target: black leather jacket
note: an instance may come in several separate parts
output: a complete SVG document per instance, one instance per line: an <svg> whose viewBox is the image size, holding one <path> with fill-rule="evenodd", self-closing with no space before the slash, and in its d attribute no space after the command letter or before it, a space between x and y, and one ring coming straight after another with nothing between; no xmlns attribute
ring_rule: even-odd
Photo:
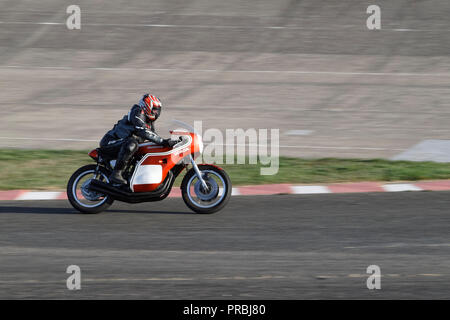
<svg viewBox="0 0 450 320"><path fill-rule="evenodd" d="M126 114L111 130L107 132L107 134L117 139L124 139L134 135L141 138L143 140L141 142L145 140L149 140L158 144L162 144L163 140L160 136L155 133L153 122L147 118L139 105L134 105L129 112L127 116Z"/></svg>

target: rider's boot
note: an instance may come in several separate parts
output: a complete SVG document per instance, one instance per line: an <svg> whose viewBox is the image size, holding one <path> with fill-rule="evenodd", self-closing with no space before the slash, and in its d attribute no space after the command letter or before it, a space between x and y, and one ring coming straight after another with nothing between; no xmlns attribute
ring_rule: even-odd
<svg viewBox="0 0 450 320"><path fill-rule="evenodd" d="M115 184L127 184L127 181L122 177L123 169L118 169L116 163L116 166L113 171L109 178L112 183Z"/></svg>
<svg viewBox="0 0 450 320"><path fill-rule="evenodd" d="M135 147L134 146L130 146L130 144L125 144L121 149L118 155L118 159L117 160L113 171L109 178L112 183L115 184L127 184L127 181L123 178L122 174L132 156L134 152Z"/></svg>

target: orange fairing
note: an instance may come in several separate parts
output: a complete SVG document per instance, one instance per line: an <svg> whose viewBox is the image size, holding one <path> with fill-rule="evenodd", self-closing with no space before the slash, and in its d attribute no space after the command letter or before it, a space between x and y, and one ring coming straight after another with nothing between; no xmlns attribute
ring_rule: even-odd
<svg viewBox="0 0 450 320"><path fill-rule="evenodd" d="M193 133L190 133L191 136L193 140L193 142L191 145L191 152L194 158L197 158L203 151L203 143L201 137Z"/></svg>
<svg viewBox="0 0 450 320"><path fill-rule="evenodd" d="M164 180L167 176L168 173L173 167L191 154L199 154L200 150L201 138L198 138L196 134L185 132L170 132L174 135L183 136L183 140L177 144L172 148L168 147L164 147L150 143L145 144L141 144L137 154L143 155L143 157L136 166L135 170L131 179L130 184L132 191L137 192L147 192L155 190Z"/></svg>
<svg viewBox="0 0 450 320"><path fill-rule="evenodd" d="M192 138L192 142L190 146L191 152L191 153L195 159L199 154L201 154L203 150L200 149L204 148L200 146L203 144L201 137L194 133L183 131L170 131L171 134L175 136L189 136Z"/></svg>

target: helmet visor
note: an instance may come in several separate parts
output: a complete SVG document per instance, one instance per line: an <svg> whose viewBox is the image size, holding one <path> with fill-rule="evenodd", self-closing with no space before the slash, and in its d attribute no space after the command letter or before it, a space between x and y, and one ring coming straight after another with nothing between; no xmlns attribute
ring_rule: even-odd
<svg viewBox="0 0 450 320"><path fill-rule="evenodd" d="M152 115L154 118L154 120L158 119L159 115L160 117L161 111L161 107L153 107L152 111Z"/></svg>

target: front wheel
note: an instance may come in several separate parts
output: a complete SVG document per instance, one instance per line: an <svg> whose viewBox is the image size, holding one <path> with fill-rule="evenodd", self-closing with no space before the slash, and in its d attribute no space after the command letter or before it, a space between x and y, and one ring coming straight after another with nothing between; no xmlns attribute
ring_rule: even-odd
<svg viewBox="0 0 450 320"><path fill-rule="evenodd" d="M194 169L189 170L183 179L181 186L182 197L186 205L196 213L207 214L216 212L222 209L226 204L231 196L232 187L230 178L224 170L211 165L197 165L207 186L206 191L203 187L201 182L198 178Z"/></svg>
<svg viewBox="0 0 450 320"><path fill-rule="evenodd" d="M96 176L96 165L87 165L77 170L70 178L67 187L67 195L69 201L74 208L83 213L92 214L101 212L105 210L113 203L114 199L108 196L89 189L89 185L92 180L95 179L108 183L108 171L104 168L100 166Z"/></svg>

